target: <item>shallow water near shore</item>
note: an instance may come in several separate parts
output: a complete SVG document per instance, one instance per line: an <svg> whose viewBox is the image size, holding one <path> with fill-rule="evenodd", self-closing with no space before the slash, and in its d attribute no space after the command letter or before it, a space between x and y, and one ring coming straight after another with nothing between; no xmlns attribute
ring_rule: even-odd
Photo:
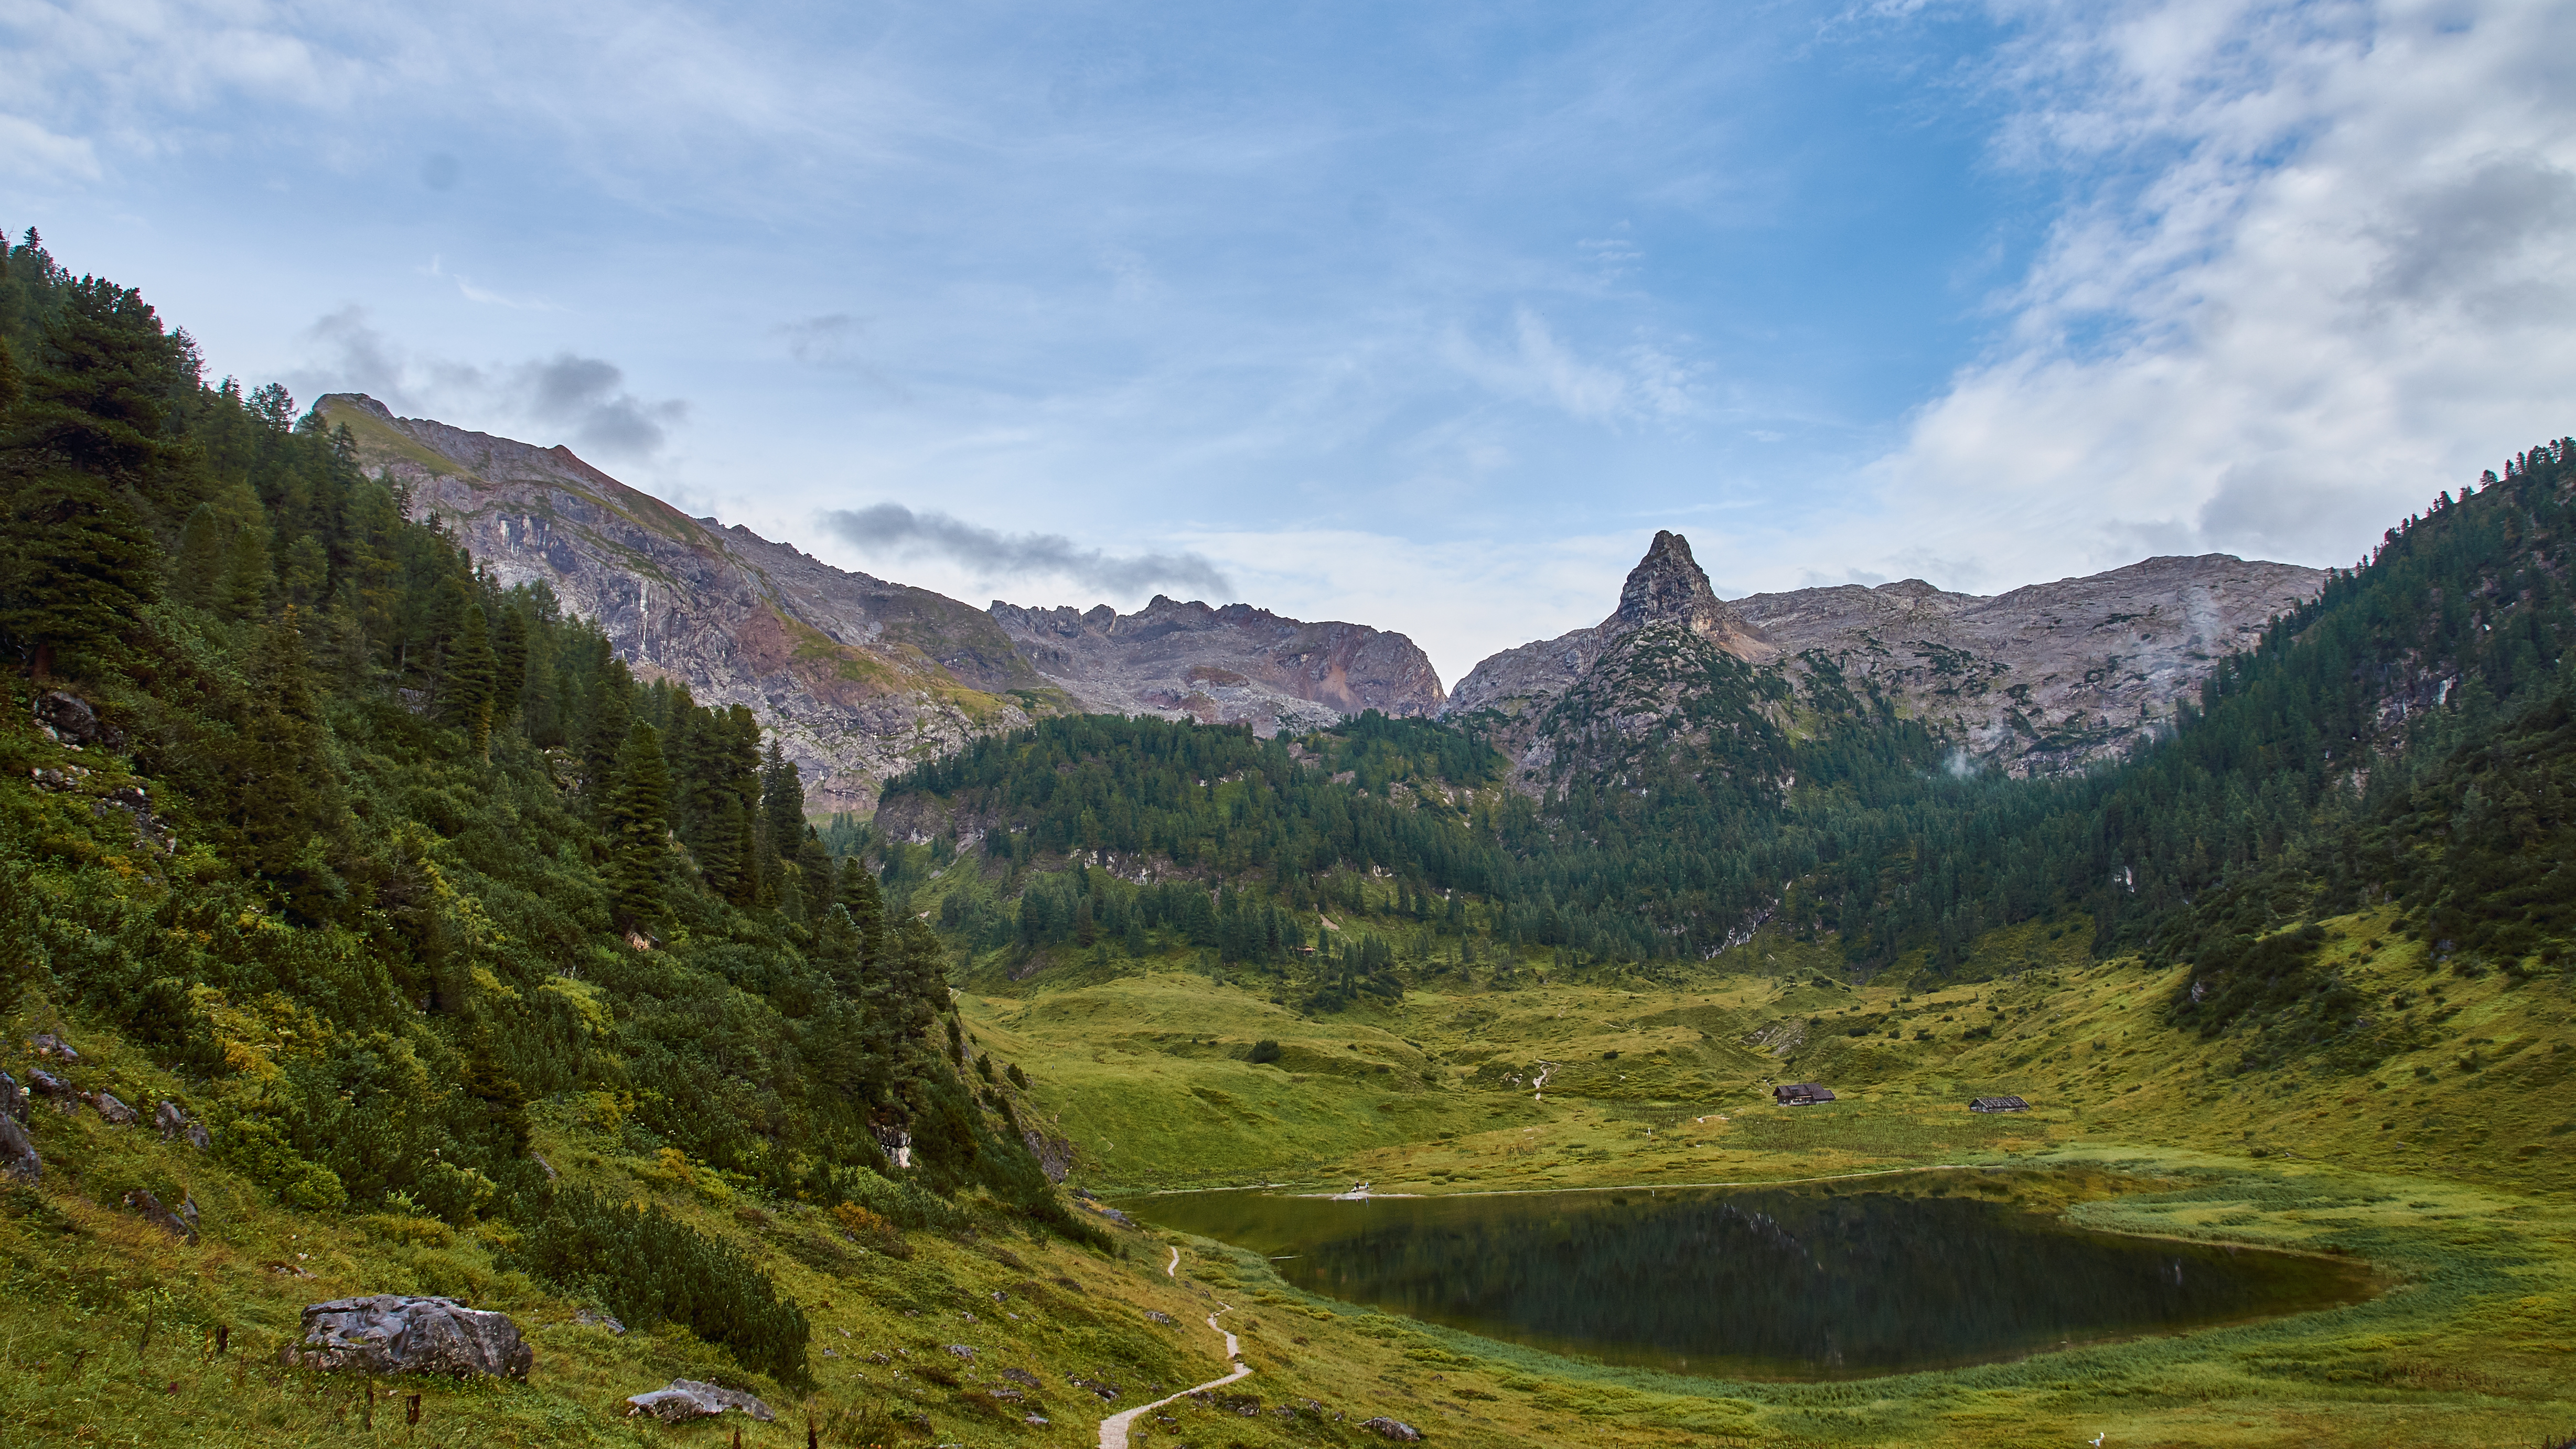
<svg viewBox="0 0 2576 1449"><path fill-rule="evenodd" d="M2067 1346L2248 1321L2358 1302L2376 1290L2371 1270L2358 1263L2267 1250L2100 1233L2006 1203L1928 1193L1877 1187L1719 1188L1457 1195L1348 1201L1254 1190L1152 1195L1121 1203L1141 1219L1262 1253L1286 1281L1306 1291L1510 1342L1609 1363L1708 1376L1785 1380L1860 1378L2015 1358Z"/></svg>

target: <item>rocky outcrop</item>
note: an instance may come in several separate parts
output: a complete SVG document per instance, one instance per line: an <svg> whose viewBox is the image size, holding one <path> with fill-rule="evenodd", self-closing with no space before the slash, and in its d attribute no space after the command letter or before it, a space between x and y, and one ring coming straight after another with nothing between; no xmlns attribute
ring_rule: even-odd
<svg viewBox="0 0 2576 1449"><path fill-rule="evenodd" d="M1878 695L1955 739L1969 757L2019 775L2065 773L2129 751L2169 728L2177 707L2228 654L2255 644L2270 619L2314 595L2325 579L2322 571L2220 555L2156 558L2098 575L2035 585L1992 597L1947 593L1917 579L1870 588L1855 585L1717 600L1679 535L1661 532L1623 589L1620 608L1600 625L1496 654L1460 681L1445 711L1453 717L1480 715L1497 742L1520 761L1524 788L1539 788L1583 742L1562 737L1578 717L1587 731L1641 736L1701 686L1714 655L1777 672L1811 701Z"/></svg>
<svg viewBox="0 0 2576 1449"><path fill-rule="evenodd" d="M1429 658L1406 636L1346 622L1306 623L1238 603L1217 607L1158 596L1136 614L1120 615L1104 605L1088 611L1024 608L995 600L988 611L1033 667L1090 711L1250 724L1258 735L1328 726L1370 709L1401 716L1435 716L1446 698Z"/></svg>
<svg viewBox="0 0 2576 1449"><path fill-rule="evenodd" d="M1073 703L1032 669L987 614L933 592L838 569L738 527L694 519L592 467L563 447L545 449L428 420L398 418L370 397L336 393L315 404L325 422L349 427L362 466L406 487L414 517L436 516L477 560L507 585L544 581L567 611L595 621L637 674L685 683L701 705L747 705L798 765L814 810L870 809L880 780L927 755L943 754L979 733L1014 727Z"/></svg>
<svg viewBox="0 0 2576 1449"><path fill-rule="evenodd" d="M449 1298L383 1295L318 1302L303 1309L301 1338L284 1346L280 1360L288 1366L325 1370L354 1369L373 1374L421 1373L467 1377L487 1374L525 1380L533 1363L533 1352L511 1319L498 1312L468 1308Z"/></svg>
<svg viewBox="0 0 2576 1449"><path fill-rule="evenodd" d="M665 1423L678 1423L693 1419L716 1416L732 1409L763 1423L775 1420L774 1411L758 1398L707 1382L679 1379L662 1389L631 1396L627 1400L629 1417L647 1413Z"/></svg>

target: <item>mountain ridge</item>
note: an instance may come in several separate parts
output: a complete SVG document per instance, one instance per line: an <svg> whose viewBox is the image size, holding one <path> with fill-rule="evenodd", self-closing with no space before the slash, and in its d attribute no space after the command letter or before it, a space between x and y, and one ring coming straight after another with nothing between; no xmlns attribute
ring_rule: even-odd
<svg viewBox="0 0 2576 1449"><path fill-rule="evenodd" d="M1156 600L1135 615L1022 608L997 601L986 611L925 589L835 567L740 526L695 517L621 482L562 446L548 448L430 420L403 418L365 394L326 394L313 407L325 423L348 426L362 466L402 483L414 517L435 517L505 585L543 581L566 608L595 621L638 675L686 684L699 703L748 706L803 774L818 809L871 811L883 780L906 766L1048 715L1088 710L1250 724L1261 733L1320 727L1367 708L1412 715L1435 713L1446 697L1428 659L1406 636L1351 623L1298 621L1252 607Z"/></svg>

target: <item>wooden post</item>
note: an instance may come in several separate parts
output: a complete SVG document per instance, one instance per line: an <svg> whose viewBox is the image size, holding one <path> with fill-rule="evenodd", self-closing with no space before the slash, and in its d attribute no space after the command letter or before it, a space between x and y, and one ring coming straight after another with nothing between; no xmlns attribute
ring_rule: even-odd
<svg viewBox="0 0 2576 1449"><path fill-rule="evenodd" d="M228 1353L229 1325L219 1325L217 1331L216 1350L218 1357Z"/></svg>
<svg viewBox="0 0 2576 1449"><path fill-rule="evenodd" d="M421 1394L413 1393L407 1397L406 1420L407 1427L417 1425L421 1416Z"/></svg>

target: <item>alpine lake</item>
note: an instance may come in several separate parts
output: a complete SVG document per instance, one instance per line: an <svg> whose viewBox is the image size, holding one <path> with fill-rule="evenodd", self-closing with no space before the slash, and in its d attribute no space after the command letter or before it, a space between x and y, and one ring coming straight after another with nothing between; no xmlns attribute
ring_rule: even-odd
<svg viewBox="0 0 2576 1449"><path fill-rule="evenodd" d="M1118 1205L1140 1220L1261 1254L1293 1288L1486 1337L1598 1362L1720 1378L1784 1381L1855 1379L2011 1359L2065 1347L2259 1320L2360 1302L2382 1286L2368 1267L2350 1260L2087 1230L2055 1215L1945 1191L1941 1173L1904 1182L1751 1188L1671 1188L1348 1198L1243 1189L1126 1197Z"/></svg>

